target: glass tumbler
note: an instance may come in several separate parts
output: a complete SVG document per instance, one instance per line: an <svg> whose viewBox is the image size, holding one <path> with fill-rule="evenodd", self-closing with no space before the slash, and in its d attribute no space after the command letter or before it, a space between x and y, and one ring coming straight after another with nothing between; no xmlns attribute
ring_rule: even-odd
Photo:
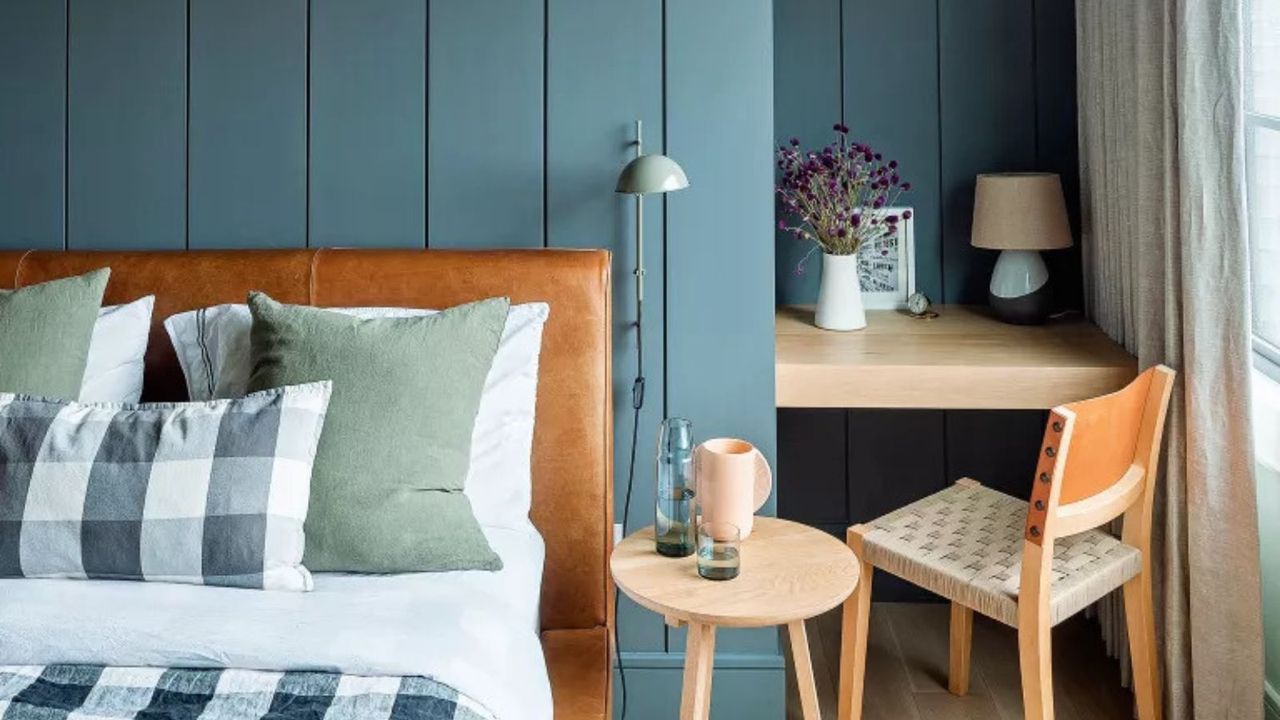
<svg viewBox="0 0 1280 720"><path fill-rule="evenodd" d="M658 439L657 460L655 532L657 553L670 557L687 557L695 552L694 496L693 485L693 455L694 447L691 422L685 418L666 418L662 423Z"/></svg>
<svg viewBox="0 0 1280 720"><path fill-rule="evenodd" d="M740 530L736 525L726 522L707 522L698 526L698 551L697 562L698 574L705 579L714 580L728 580L737 577L740 571Z"/></svg>

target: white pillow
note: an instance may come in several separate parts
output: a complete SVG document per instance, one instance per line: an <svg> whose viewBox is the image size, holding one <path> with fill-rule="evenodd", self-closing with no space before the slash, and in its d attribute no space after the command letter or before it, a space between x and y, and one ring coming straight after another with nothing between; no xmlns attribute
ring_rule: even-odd
<svg viewBox="0 0 1280 720"><path fill-rule="evenodd" d="M93 329L79 399L84 403L107 402L137 403L141 398L144 372L144 357L148 341L155 296L147 296L126 304L101 308Z"/></svg>
<svg viewBox="0 0 1280 720"><path fill-rule="evenodd" d="M531 453L537 390L538 366L543 329L550 310L546 303L512 305L480 401L473 431L470 462L465 491L479 525L491 527L526 528L531 505ZM227 304L169 316L164 322L185 376L191 401L238 397L246 393L251 372L250 343L252 317L246 304ZM362 318L411 317L434 314L439 311L404 308L324 308Z"/></svg>

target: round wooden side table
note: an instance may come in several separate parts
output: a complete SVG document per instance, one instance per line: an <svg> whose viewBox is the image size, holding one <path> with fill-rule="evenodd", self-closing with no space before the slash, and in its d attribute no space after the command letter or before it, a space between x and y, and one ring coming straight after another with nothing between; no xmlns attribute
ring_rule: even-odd
<svg viewBox="0 0 1280 720"><path fill-rule="evenodd" d="M697 575L696 556L669 558L656 553L652 525L627 537L613 551L609 565L616 585L639 605L662 615L670 626L688 625L688 632L680 716L681 720L704 720L709 717L716 627L787 626L805 720L819 719L818 701L804 621L838 606L854 591L860 575L855 556L844 543L818 530L786 520L758 516L752 534L740 544L741 570L739 577L725 581L706 580Z"/></svg>

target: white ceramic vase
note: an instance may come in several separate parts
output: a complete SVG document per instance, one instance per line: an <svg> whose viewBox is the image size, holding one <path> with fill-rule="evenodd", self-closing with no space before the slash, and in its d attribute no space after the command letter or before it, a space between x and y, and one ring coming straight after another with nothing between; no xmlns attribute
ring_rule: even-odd
<svg viewBox="0 0 1280 720"><path fill-rule="evenodd" d="M866 319L860 284L858 255L833 255L824 253L822 257L822 270L815 321L818 327L829 330L842 331L860 330L866 327Z"/></svg>

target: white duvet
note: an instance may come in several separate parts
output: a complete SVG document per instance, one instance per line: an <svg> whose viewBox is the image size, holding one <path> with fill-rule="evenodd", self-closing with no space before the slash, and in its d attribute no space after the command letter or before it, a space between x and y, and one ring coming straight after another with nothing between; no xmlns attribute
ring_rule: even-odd
<svg viewBox="0 0 1280 720"><path fill-rule="evenodd" d="M169 667L231 667L268 670L317 670L369 675L419 675L433 677L484 705L499 719L539 720L552 718L551 694L537 629L538 603L545 546L531 525L527 530L485 529L486 536L505 563L502 572L427 573L384 576L316 574L314 592L299 593L132 582L65 580L0 580L0 665L69 663Z"/></svg>

